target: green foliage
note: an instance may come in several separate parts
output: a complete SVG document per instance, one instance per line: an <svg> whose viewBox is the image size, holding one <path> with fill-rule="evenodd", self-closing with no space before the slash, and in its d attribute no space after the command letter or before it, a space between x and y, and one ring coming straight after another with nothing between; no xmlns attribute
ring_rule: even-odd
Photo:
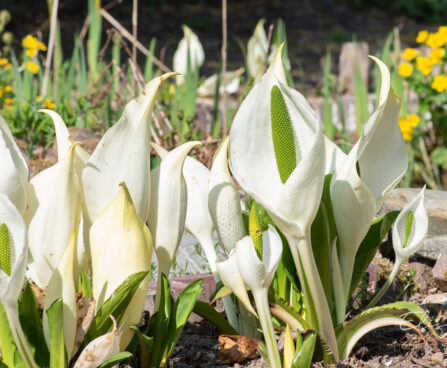
<svg viewBox="0 0 447 368"><path fill-rule="evenodd" d="M66 354L64 343L64 339L63 328L60 327L63 326L63 303L62 299L56 299L52 304L46 311L48 318L49 329L50 349L50 367L55 368L64 368L68 367L67 359Z"/></svg>

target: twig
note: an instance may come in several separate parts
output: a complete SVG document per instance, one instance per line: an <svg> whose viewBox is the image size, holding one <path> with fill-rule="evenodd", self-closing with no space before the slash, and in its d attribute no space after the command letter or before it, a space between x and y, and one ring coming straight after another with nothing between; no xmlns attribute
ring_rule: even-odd
<svg viewBox="0 0 447 368"><path fill-rule="evenodd" d="M175 131L170 121L169 120L168 116L166 114L163 110L159 102L156 99L155 103L155 107L156 106L160 113L160 115L170 131L171 132Z"/></svg>
<svg viewBox="0 0 447 368"><path fill-rule="evenodd" d="M51 11L51 15L50 30L48 46L47 57L46 56L44 76L41 92L41 96L46 96L49 76L50 69L52 61L56 30L58 6L59 0L54 0L53 5Z"/></svg>
<svg viewBox="0 0 447 368"><path fill-rule="evenodd" d="M222 64L221 77L221 81L223 88L222 100L223 106L222 132L222 136L226 136L227 124L227 102L225 77L226 73L227 63L227 0L222 0L222 45L221 52Z"/></svg>
<svg viewBox="0 0 447 368"><path fill-rule="evenodd" d="M159 136L157 135L155 130L151 124L150 128L151 134L155 141L158 145L162 146L162 142Z"/></svg>
<svg viewBox="0 0 447 368"><path fill-rule="evenodd" d="M114 18L102 7L99 12L100 12L101 16L105 18L109 23L119 31L122 35L124 37L134 44L138 50L139 50L146 56L151 56L153 63L163 71L166 72L171 72L171 70L158 59L153 55L152 56L147 48L146 48L126 30L118 21Z"/></svg>
<svg viewBox="0 0 447 368"><path fill-rule="evenodd" d="M132 34L135 40L138 40L137 36L138 16L138 0L133 0L132 21ZM137 66L137 51L135 43L133 43L132 48L132 56L133 64Z"/></svg>
<svg viewBox="0 0 447 368"><path fill-rule="evenodd" d="M270 50L272 42L273 33L274 29L274 25L272 24L271 23L268 30L267 45L265 61L265 65L264 70L266 70L268 65L268 57L270 53Z"/></svg>

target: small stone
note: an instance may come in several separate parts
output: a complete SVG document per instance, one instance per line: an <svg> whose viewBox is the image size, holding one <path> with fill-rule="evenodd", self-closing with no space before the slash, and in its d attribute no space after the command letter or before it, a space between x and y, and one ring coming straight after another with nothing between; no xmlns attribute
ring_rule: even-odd
<svg viewBox="0 0 447 368"><path fill-rule="evenodd" d="M447 305L447 293L440 293L438 294L429 295L423 300L422 304L442 305Z"/></svg>
<svg viewBox="0 0 447 368"><path fill-rule="evenodd" d="M447 291L447 254L441 254L438 259L434 267L433 268L432 273L436 284L441 291Z"/></svg>

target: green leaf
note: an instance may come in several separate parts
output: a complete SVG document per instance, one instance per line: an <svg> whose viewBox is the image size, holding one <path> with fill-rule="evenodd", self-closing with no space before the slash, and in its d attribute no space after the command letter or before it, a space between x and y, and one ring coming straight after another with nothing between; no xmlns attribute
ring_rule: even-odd
<svg viewBox="0 0 447 368"><path fill-rule="evenodd" d="M167 348L167 338L171 315L171 303L170 284L166 276L162 273L161 275L162 279L160 293L160 302L158 311L152 315L149 321L148 337L149 336L154 338L154 342L150 358L151 362L151 366L160 367Z"/></svg>
<svg viewBox="0 0 447 368"><path fill-rule="evenodd" d="M188 285L179 296L174 306L173 313L173 318L170 320L168 337L167 344L167 357L169 357L172 352L188 319L195 306L196 302L202 291L202 285L203 279L199 279Z"/></svg>
<svg viewBox="0 0 447 368"><path fill-rule="evenodd" d="M14 367L14 356L16 351L18 352L16 344L14 340L8 318L6 312L2 303L0 301L0 341L2 357L3 363L8 367Z"/></svg>
<svg viewBox="0 0 447 368"><path fill-rule="evenodd" d="M93 295L91 282L90 278L85 270L84 269L79 277L79 284L78 288L80 292L81 292L83 297L92 297Z"/></svg>
<svg viewBox="0 0 447 368"><path fill-rule="evenodd" d="M38 302L32 289L30 283L26 283L18 302L19 317L22 328L30 344L35 348L34 355L35 362L40 366L49 366L50 355L44 336L41 317Z"/></svg>
<svg viewBox="0 0 447 368"><path fill-rule="evenodd" d="M61 298L55 300L47 310L46 313L47 313L49 329L50 347L50 368L66 368L67 366L66 355L64 343L63 324L63 302Z"/></svg>
<svg viewBox="0 0 447 368"><path fill-rule="evenodd" d="M87 343L111 330L113 323L109 316L112 315L116 320L117 324L119 324L124 313L139 286L148 273L148 271L141 271L130 276L120 285L104 303L97 313L93 320L90 328L87 334L87 340L83 343Z"/></svg>
<svg viewBox="0 0 447 368"><path fill-rule="evenodd" d="M416 325L424 325L435 337L439 337L431 324L429 318L423 309L414 303L406 302L398 302L369 309L359 314L349 321L343 323L336 327L337 344L341 359L347 358L355 345L360 338L369 332L380 327L395 325L409 327L406 323L410 322Z"/></svg>
<svg viewBox="0 0 447 368"><path fill-rule="evenodd" d="M139 330L138 326L134 325L129 328L134 331L137 337L139 345L139 367L150 367L150 356L152 352L154 342L154 338L146 335L141 331Z"/></svg>
<svg viewBox="0 0 447 368"><path fill-rule="evenodd" d="M268 296L270 303L274 304L281 308L282 309L297 321L300 326L301 326L303 330L307 330L311 328L310 326L296 310L286 301L282 298L281 298L279 294L275 292L273 288L270 288L268 292Z"/></svg>
<svg viewBox="0 0 447 368"><path fill-rule="evenodd" d="M311 331L310 333L306 335L299 350L297 350L293 360L291 368L310 368L312 364L312 359L317 339L317 334L315 331ZM299 330L297 334L300 334Z"/></svg>
<svg viewBox="0 0 447 368"><path fill-rule="evenodd" d="M231 325L213 306L201 301L197 301L194 307L193 312L199 315L215 325L221 332L223 334L237 335L238 333Z"/></svg>
<svg viewBox="0 0 447 368"><path fill-rule="evenodd" d="M132 354L129 352L124 351L117 354L100 365L99 368L111 368L117 364L123 361L132 357Z"/></svg>
<svg viewBox="0 0 447 368"><path fill-rule="evenodd" d="M380 244L394 222L400 211L392 211L373 221L367 234L360 245L356 255L352 278L349 296L351 296L361 281L368 267L375 255Z"/></svg>
<svg viewBox="0 0 447 368"><path fill-rule="evenodd" d="M227 287L223 284L221 280L219 280L216 285L216 288L214 292L211 296L210 299L211 299L210 304L214 304L215 303L217 299L226 297L227 296L232 294L232 290Z"/></svg>

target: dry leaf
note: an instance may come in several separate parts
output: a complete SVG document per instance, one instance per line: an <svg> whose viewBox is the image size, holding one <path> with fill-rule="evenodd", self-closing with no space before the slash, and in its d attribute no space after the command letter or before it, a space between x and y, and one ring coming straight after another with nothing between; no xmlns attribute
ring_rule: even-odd
<svg viewBox="0 0 447 368"><path fill-rule="evenodd" d="M220 364L227 364L240 363L247 359L253 359L259 356L258 347L259 340L255 339L246 336L234 335L220 335L218 339L219 343L219 351L218 355Z"/></svg>
<svg viewBox="0 0 447 368"><path fill-rule="evenodd" d="M77 351L83 340L93 320L95 313L95 302L93 297L82 297L82 293L78 293L76 305L77 305L77 326L74 347L74 351Z"/></svg>

